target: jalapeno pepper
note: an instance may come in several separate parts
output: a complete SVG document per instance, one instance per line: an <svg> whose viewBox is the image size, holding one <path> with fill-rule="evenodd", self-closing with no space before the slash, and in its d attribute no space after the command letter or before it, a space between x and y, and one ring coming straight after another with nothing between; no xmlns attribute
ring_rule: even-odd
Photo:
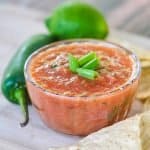
<svg viewBox="0 0 150 150"><path fill-rule="evenodd" d="M24 65L27 58L31 53L45 45L46 45L54 41L55 39L53 36L49 35L42 34L38 34L33 36L23 43L12 58L7 66L3 75L2 81L1 84L2 91L5 97L11 102L17 104L19 104L21 107L22 112L24 116L24 120L20 124L22 127L26 125L27 124L29 120L28 107L29 101L29 97L27 93L25 82L24 73Z"/></svg>

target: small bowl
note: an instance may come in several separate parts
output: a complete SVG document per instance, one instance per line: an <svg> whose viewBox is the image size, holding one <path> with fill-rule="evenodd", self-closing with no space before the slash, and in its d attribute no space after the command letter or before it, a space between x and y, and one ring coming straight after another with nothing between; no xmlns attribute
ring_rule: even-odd
<svg viewBox="0 0 150 150"><path fill-rule="evenodd" d="M61 132L74 135L87 135L100 129L106 126L108 126L118 121L122 120L126 118L131 107L138 85L140 73L140 65L139 61L135 55L130 51L118 45L109 42L97 40L89 39L77 39L73 40L69 40L57 42L51 44L39 49L35 52L27 59L24 70L27 88L33 105L41 117L43 121L47 124L47 126ZM85 97L79 96L67 96L53 93L46 90L42 88L32 80L28 72L29 65L31 60L37 55L42 52L50 48L56 47L60 45L65 45L73 43L85 43L85 42L97 44L105 45L109 47L118 48L126 52L132 59L134 68L131 76L127 82L120 87L110 92L106 92L105 94L101 94L96 96L89 96Z"/></svg>

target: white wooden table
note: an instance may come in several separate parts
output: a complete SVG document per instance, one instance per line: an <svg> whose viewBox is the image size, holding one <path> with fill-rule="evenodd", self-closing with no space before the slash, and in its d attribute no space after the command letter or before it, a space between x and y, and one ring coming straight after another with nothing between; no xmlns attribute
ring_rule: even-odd
<svg viewBox="0 0 150 150"><path fill-rule="evenodd" d="M81 137L66 135L59 133L47 128L41 121L34 109L30 106L29 110L30 112L30 122L28 126L24 128L20 128L19 123L21 119L21 115L19 107L8 102L2 95L0 92L0 150L48 150L48 147L53 146L57 146L66 145L74 143L80 139ZM33 11L29 9L28 10L19 8L14 6L2 5L0 7L0 79L1 79L3 71L9 60L16 50L19 45L27 38L31 35L37 33L46 32L45 28L42 22L43 13ZM122 33L118 31L112 31L110 38L113 36L118 38L122 40L128 40L131 42L141 46L147 49L150 49L150 40L145 38L140 37L126 33ZM135 108L139 107L135 107L134 113L140 111ZM137 106L140 104L136 103L135 105Z"/></svg>

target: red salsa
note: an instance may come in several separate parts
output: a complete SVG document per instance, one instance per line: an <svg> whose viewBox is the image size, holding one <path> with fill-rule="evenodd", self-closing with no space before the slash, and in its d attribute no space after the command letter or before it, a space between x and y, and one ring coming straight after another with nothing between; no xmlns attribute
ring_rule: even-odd
<svg viewBox="0 0 150 150"><path fill-rule="evenodd" d="M64 45L60 45L56 47L48 49L40 53L33 58L30 64L29 73L33 81L37 84L42 88L53 93L70 96L90 96L103 94L114 90L120 87L128 81L131 76L133 69L132 60L128 54L120 49L115 47L108 46L89 43L79 44L81 43L74 43L72 44ZM90 80L82 77L77 74L73 73L69 70L68 61L68 53L72 54L78 58L92 51L95 52L100 60L100 65L97 71L100 74L94 80Z"/></svg>

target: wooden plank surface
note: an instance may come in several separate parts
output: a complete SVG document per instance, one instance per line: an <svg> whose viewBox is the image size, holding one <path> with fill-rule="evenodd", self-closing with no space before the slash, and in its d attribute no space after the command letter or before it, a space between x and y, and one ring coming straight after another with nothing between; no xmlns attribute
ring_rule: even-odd
<svg viewBox="0 0 150 150"><path fill-rule="evenodd" d="M18 122L21 118L19 107L15 105L10 104L2 95L0 92L0 150L47 150L51 146L57 146L66 145L74 143L80 139L81 137L66 135L56 132L51 129L49 129L43 124L35 111L32 107L29 108L30 114L30 122L28 126L24 128L20 128ZM44 13L20 8L10 5L1 5L0 8L0 54L0 79L1 79L3 71L9 60L16 50L19 45L27 38L31 35L37 33L46 32L45 28L42 22L42 20ZM150 43L149 39L143 38L133 35L126 33L122 33L118 31L113 31L109 38L115 37L126 41L126 39L135 43L146 49L150 49ZM134 114L142 110L138 110L140 104L136 102L134 109Z"/></svg>

